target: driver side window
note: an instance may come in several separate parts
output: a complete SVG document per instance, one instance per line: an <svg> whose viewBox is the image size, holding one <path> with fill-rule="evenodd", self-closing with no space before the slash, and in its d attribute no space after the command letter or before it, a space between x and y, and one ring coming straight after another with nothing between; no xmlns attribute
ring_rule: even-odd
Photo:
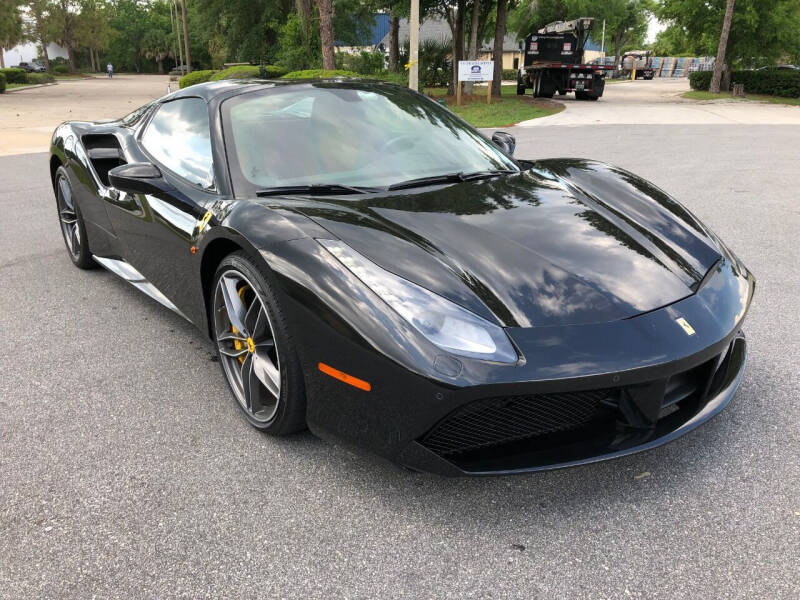
<svg viewBox="0 0 800 600"><path fill-rule="evenodd" d="M212 157L207 103L199 98L185 98L162 104L146 128L141 139L142 144L157 162L187 181L204 189L214 188Z"/></svg>

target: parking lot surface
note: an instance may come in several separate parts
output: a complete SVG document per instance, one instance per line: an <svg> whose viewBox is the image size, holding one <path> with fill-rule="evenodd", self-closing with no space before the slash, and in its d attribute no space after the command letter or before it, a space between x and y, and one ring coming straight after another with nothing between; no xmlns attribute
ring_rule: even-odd
<svg viewBox="0 0 800 600"><path fill-rule="evenodd" d="M646 176L681 200L732 247L758 278L757 295L746 326L751 352L743 384L729 408L705 426L666 447L611 462L528 476L452 480L407 472L361 452L323 442L306 433L285 439L268 438L248 426L228 393L210 344L189 324L105 271L81 272L71 266L59 232L45 153L0 158L0 210L5 217L0 232L0 323L4 350L0 358L0 598L332 597L527 598L797 598L800 593L800 326L798 163L798 127L749 125L517 127L518 157L579 156L606 160Z"/></svg>
<svg viewBox="0 0 800 600"><path fill-rule="evenodd" d="M578 126L605 124L627 125L633 124L671 125L750 124L800 125L800 111L797 106L793 106L729 99L702 101L685 99L681 95L690 89L687 78L657 78L652 80L616 81L606 84L604 95L597 101L591 102L575 100L574 94L553 97L565 105L565 110L549 117L531 120L518 124L523 127Z"/></svg>
<svg viewBox="0 0 800 600"><path fill-rule="evenodd" d="M110 79L100 75L81 80L61 80L55 85L18 90L0 95L0 156L47 151L49 147L50 137L56 126L65 120L94 120L119 118L145 103L166 93L169 77L165 75L141 75L121 74ZM172 82L172 90L177 89L177 82Z"/></svg>

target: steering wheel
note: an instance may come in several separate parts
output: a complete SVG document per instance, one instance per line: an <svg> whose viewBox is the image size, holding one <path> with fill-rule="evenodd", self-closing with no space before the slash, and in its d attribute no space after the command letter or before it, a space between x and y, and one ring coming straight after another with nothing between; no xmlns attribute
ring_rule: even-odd
<svg viewBox="0 0 800 600"><path fill-rule="evenodd" d="M404 141L409 141L411 146L415 145L419 141L419 137L409 134L401 134L390 139L386 142L378 149L377 153L381 154L388 151L392 147Z"/></svg>

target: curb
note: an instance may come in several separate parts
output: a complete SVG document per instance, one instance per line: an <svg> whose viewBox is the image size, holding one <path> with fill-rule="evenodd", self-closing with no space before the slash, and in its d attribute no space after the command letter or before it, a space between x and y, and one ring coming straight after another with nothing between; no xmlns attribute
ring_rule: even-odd
<svg viewBox="0 0 800 600"><path fill-rule="evenodd" d="M18 88L10 89L6 89L4 93L6 94L19 92L27 90L39 88L49 86L58 85L58 82L51 82L49 83L39 84L22 87Z"/></svg>

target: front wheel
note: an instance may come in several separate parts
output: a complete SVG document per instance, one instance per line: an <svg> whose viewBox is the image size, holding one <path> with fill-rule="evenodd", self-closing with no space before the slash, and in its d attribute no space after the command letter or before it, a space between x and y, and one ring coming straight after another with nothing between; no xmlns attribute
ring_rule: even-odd
<svg viewBox="0 0 800 600"><path fill-rule="evenodd" d="M274 435L286 435L305 428L305 394L302 375L293 340L273 289L259 267L242 251L227 256L217 269L211 294L212 322L220 365L232 392L249 423L256 428Z"/></svg>
<svg viewBox="0 0 800 600"><path fill-rule="evenodd" d="M55 190L59 221L62 234L69 255L74 265L81 269L90 269L96 267L89 248L85 225L79 208L75 200L66 172L63 166L57 169L55 179Z"/></svg>
<svg viewBox="0 0 800 600"><path fill-rule="evenodd" d="M524 83L519 78L517 82L516 93L518 95L524 95L526 90L526 87Z"/></svg>

